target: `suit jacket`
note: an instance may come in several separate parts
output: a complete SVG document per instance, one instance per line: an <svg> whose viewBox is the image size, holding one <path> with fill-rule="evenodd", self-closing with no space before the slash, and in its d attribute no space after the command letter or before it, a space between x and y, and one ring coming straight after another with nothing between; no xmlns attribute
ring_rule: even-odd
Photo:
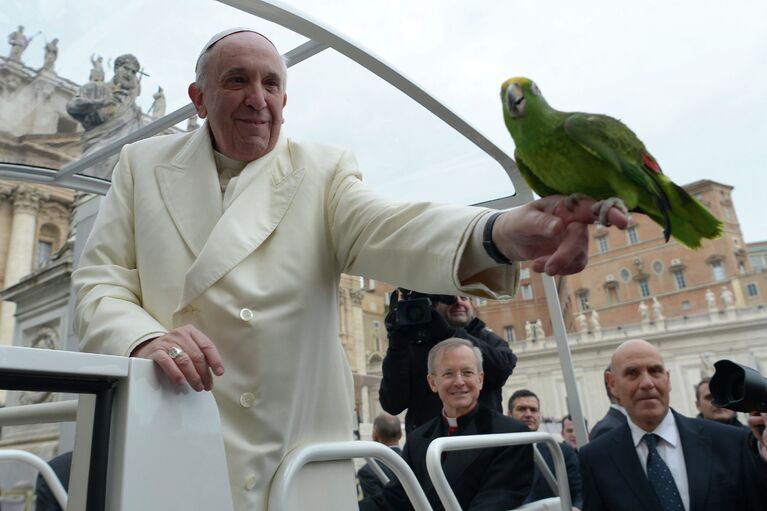
<svg viewBox="0 0 767 511"><path fill-rule="evenodd" d="M764 510L767 502L767 489L762 478L767 470L767 464L757 455L751 432L710 421L702 421L685 417L673 412L680 436L687 472L690 497L690 511L720 511L724 510L755 511ZM628 424L626 423L580 449L581 471L584 482L584 511L618 510L625 511L661 511L660 504L644 472L635 449Z"/></svg>
<svg viewBox="0 0 767 511"><path fill-rule="evenodd" d="M447 452L443 459L443 469L462 509L468 511L494 511L512 509L520 505L529 492L532 479L533 462L532 445ZM426 451L433 440L447 435L447 428L444 420L440 415L415 430L407 437L403 457L411 468L435 511L444 510L429 477L426 464ZM529 432L524 424L478 404L473 412L459 419L459 428L455 435L468 435L519 432ZM398 482L387 486L383 493L360 502L360 509L364 511L413 510L401 486Z"/></svg>
<svg viewBox="0 0 767 511"><path fill-rule="evenodd" d="M362 275L431 292L497 295L488 287L510 295L516 282L515 267L494 267L476 276L461 290L457 275L462 252L475 224L486 209L426 204L401 204L383 200L362 185L356 161L350 153L323 145L292 142L283 134L272 152L246 165L236 182L230 205L224 208L207 124L193 133L152 138L124 147L78 268L72 278L78 299L75 322L83 351L127 356L143 340L189 323L211 337L223 358L227 372L217 380L213 391L221 416L235 509L265 509L270 482L284 455L299 444L350 439L354 423L353 383L344 350L339 340L338 285L340 272ZM354 471L345 464L342 476L352 491Z"/></svg>
<svg viewBox="0 0 767 511"><path fill-rule="evenodd" d="M385 486L375 474L369 465L370 461L358 470L357 477L363 497L369 497L382 492ZM396 477L390 467L383 463L376 463L386 474L391 484L396 481ZM391 449L402 457L402 450L395 446Z"/></svg>
<svg viewBox="0 0 767 511"><path fill-rule="evenodd" d="M559 444L564 457L572 506L580 508L583 508L582 485L578 454L574 448L565 442ZM556 496L536 463L534 470L532 486L531 492L525 500L525 503L532 502ZM539 451L550 471L556 476L553 458L548 448L543 444L539 446Z"/></svg>
<svg viewBox="0 0 767 511"><path fill-rule="evenodd" d="M589 435L589 439L593 440L602 435L626 423L626 416L619 410L611 406L604 417L594 425Z"/></svg>

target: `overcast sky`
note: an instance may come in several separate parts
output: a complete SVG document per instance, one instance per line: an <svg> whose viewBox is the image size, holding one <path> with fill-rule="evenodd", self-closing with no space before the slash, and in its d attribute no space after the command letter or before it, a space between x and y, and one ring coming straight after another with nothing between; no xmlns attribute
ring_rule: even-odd
<svg viewBox="0 0 767 511"><path fill-rule="evenodd" d="M348 36L398 68L511 154L514 146L502 122L498 87L509 76L524 75L535 80L552 106L561 110L605 113L621 119L637 133L674 181L681 184L707 178L734 186L734 200L746 242L767 240L762 202L767 194L767 122L767 4L764 0L721 2L697 0L604 1L426 0L293 0L284 2ZM512 187L498 165L401 95L332 51L293 67L289 80L286 131L295 138L318 140L353 148L370 183L384 193L407 199L424 197L470 203L512 193ZM55 68L60 75L82 84L87 79L91 52L111 59L123 53L135 53L146 71L140 103L146 111L159 84L166 90L169 111L184 105L196 55L211 33L240 24L264 31L284 53L306 39L211 0L0 0L0 32L3 54L8 55L7 35L23 23L29 36L39 31L23 57L28 66L41 66L44 41L59 37L60 56Z"/></svg>

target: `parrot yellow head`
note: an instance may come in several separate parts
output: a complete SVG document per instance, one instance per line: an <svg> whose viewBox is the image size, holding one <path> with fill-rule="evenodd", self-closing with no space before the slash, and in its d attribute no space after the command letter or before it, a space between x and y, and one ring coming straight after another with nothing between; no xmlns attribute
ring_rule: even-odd
<svg viewBox="0 0 767 511"><path fill-rule="evenodd" d="M504 107L505 112L511 119L515 119L523 117L530 104L546 103L537 85L530 79L523 77L514 77L507 80L502 84L501 91L501 97Z"/></svg>

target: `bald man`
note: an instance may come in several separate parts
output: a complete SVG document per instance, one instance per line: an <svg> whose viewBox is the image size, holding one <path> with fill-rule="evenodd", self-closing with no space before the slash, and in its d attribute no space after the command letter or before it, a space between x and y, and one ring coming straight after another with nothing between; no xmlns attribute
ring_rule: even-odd
<svg viewBox="0 0 767 511"><path fill-rule="evenodd" d="M669 408L671 384L668 371L658 350L651 343L636 339L621 344L613 355L608 380L609 389L628 413L627 423L604 434L581 449L581 470L584 483L584 511L620 510L625 511L715 511L727 510L752 511L763 510L767 504L767 490L763 479L767 470L767 459L749 432L710 421L702 421L681 416Z"/></svg>

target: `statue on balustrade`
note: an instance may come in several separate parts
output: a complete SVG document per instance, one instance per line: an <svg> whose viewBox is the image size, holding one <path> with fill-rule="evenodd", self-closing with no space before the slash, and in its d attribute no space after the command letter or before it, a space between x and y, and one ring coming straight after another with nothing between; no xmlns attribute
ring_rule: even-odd
<svg viewBox="0 0 767 511"><path fill-rule="evenodd" d="M142 126L142 111L135 101L140 92L140 65L136 57L130 54L118 56L114 63L114 78L109 82L92 80L81 87L78 94L67 103L67 112L74 118L81 123L85 131L82 136L83 148L83 155L91 153ZM109 179L117 159L117 154L82 173L90 176ZM94 77L93 70L90 77Z"/></svg>

